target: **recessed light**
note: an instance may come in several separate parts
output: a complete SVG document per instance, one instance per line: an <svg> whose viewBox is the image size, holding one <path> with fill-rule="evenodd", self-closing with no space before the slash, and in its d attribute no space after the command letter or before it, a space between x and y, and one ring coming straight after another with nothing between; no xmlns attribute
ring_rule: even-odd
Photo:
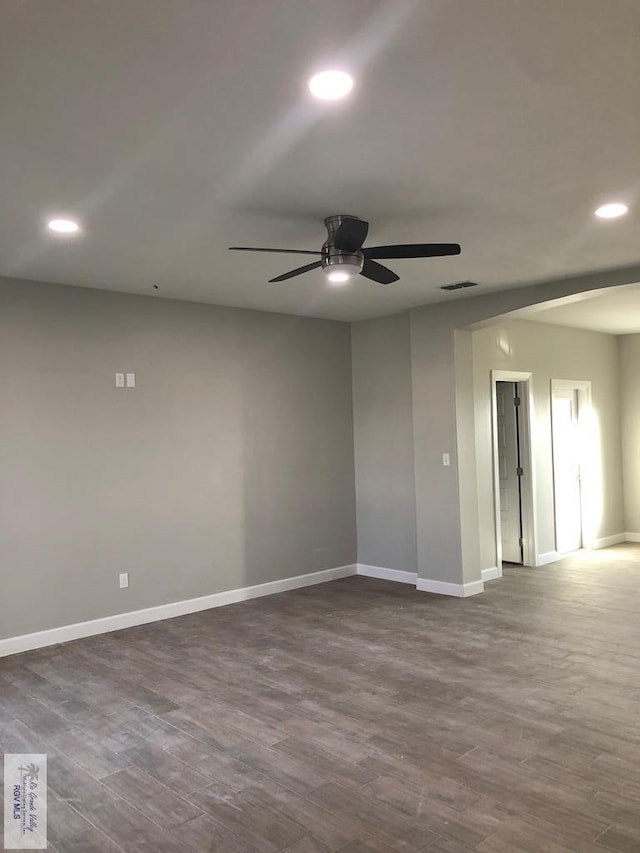
<svg viewBox="0 0 640 853"><path fill-rule="evenodd" d="M322 100L336 100L344 97L352 90L354 83L353 79L349 74L344 71L338 70L329 70L317 73L311 77L308 84L310 92L316 97Z"/></svg>
<svg viewBox="0 0 640 853"><path fill-rule="evenodd" d="M629 209L627 205L623 203L608 203L601 206L595 210L595 215L600 218L607 219L611 219L620 217L626 214Z"/></svg>
<svg viewBox="0 0 640 853"><path fill-rule="evenodd" d="M60 218L49 220L48 225L49 230L61 234L73 234L79 232L79 226L74 220Z"/></svg>

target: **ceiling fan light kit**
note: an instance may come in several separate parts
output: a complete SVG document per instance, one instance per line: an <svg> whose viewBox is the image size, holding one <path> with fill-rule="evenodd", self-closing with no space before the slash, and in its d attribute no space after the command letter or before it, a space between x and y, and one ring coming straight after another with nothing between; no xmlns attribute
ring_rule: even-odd
<svg viewBox="0 0 640 853"><path fill-rule="evenodd" d="M360 274L363 265L347 262L338 264L334 264L323 269L328 281L335 283L344 283L354 276Z"/></svg>
<svg viewBox="0 0 640 853"><path fill-rule="evenodd" d="M358 274L385 286L400 279L390 268L378 263L378 259L395 259L438 257L461 254L460 244L401 244L365 248L363 245L368 233L369 223L355 216L347 214L337 214L325 218L324 223L327 230L327 237L320 251L236 246L229 250L314 255L320 259L271 279L270 283L280 282L322 267L328 280L334 283L341 283Z"/></svg>

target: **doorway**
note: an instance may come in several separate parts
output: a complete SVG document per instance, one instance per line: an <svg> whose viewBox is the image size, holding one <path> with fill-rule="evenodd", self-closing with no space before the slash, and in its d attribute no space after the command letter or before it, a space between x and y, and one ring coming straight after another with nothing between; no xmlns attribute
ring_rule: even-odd
<svg viewBox="0 0 640 853"><path fill-rule="evenodd" d="M585 532L585 504L583 490L583 449L584 415L590 405L591 388L589 381L569 380L551 380L551 408L554 498L555 509L556 549L558 554L567 554L591 545Z"/></svg>
<svg viewBox="0 0 640 853"><path fill-rule="evenodd" d="M532 405L530 384L531 373L510 371L492 371L492 403L496 556L499 569L503 561L526 566L536 566L536 552L534 506L534 480L531 439Z"/></svg>

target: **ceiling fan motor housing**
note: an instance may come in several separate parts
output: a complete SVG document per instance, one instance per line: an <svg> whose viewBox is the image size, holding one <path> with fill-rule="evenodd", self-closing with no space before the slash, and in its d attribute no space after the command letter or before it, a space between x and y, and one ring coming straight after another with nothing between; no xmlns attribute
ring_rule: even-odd
<svg viewBox="0 0 640 853"><path fill-rule="evenodd" d="M335 247L335 236L339 226L346 219L359 220L359 218L351 215L334 215L329 217L325 218L324 222L328 233L327 239L322 247L322 251L321 264L323 269L332 268L338 268L344 265L350 267L350 272L356 272L352 267L357 267L357 272L362 272L364 264L364 256L361 248L352 253L346 252Z"/></svg>

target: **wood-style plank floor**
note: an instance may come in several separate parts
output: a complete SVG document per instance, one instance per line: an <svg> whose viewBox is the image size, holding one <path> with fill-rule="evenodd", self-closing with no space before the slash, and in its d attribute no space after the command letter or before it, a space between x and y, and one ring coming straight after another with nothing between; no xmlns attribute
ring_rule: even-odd
<svg viewBox="0 0 640 853"><path fill-rule="evenodd" d="M353 578L19 655L0 661L0 746L4 752L48 752L50 849L59 853L123 851L215 851L219 853L377 853L395 851L445 853L640 851L640 548L621 546L605 551L584 554L538 570L511 568L482 595L465 601L433 596L400 584Z"/></svg>

